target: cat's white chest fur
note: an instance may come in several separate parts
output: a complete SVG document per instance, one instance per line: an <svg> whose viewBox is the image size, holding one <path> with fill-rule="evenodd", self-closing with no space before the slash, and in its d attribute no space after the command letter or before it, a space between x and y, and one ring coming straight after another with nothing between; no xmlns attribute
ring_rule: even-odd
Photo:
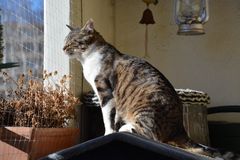
<svg viewBox="0 0 240 160"><path fill-rule="evenodd" d="M101 63L102 55L98 52L97 51L93 53L87 57L86 57L82 63L83 68L83 72L85 79L89 82L96 94L97 94L97 91L96 86L94 80L95 82L96 76L100 73L101 67Z"/></svg>
<svg viewBox="0 0 240 160"><path fill-rule="evenodd" d="M101 69L101 65L102 55L97 51L92 53L90 53L92 54L86 57L83 57L82 61L83 71L85 79L89 82L97 96L100 101L102 101L101 100L97 91L97 88L95 82L96 77L99 75ZM103 118L105 127L105 135L109 134L114 132L112 128L111 129L110 114L113 107L112 102L113 101L109 101L102 109Z"/></svg>

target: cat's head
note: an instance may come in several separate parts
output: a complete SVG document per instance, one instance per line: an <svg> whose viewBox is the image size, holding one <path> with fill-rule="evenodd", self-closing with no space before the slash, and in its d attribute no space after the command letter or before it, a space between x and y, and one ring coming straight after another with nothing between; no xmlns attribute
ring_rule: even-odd
<svg viewBox="0 0 240 160"><path fill-rule="evenodd" d="M98 36L99 34L95 31L94 26L93 20L91 19L87 21L87 23L81 28L75 28L68 25L66 26L70 29L70 33L66 36L65 40L65 44L63 48L64 52L72 58L78 58L82 56L82 54L85 54L92 46L95 41L99 38Z"/></svg>

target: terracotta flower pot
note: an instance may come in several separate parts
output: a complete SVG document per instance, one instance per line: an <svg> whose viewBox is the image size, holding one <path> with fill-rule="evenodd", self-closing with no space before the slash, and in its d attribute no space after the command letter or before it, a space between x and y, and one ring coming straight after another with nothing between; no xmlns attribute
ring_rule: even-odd
<svg viewBox="0 0 240 160"><path fill-rule="evenodd" d="M3 160L34 160L47 155L51 153L74 145L78 143L79 139L80 131L79 133L79 128L41 128L21 127L4 127L0 129L0 159Z"/></svg>

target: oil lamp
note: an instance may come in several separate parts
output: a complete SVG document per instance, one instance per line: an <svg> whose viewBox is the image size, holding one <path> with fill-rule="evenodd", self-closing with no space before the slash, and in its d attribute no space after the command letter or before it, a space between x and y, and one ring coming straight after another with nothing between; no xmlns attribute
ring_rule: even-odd
<svg viewBox="0 0 240 160"><path fill-rule="evenodd" d="M175 5L174 3L175 9L174 7L175 15L174 13L176 23L178 24L179 28L177 34L180 35L200 35L205 34L204 27L203 29L203 24L207 22L209 18L208 4L208 0L175 0Z"/></svg>

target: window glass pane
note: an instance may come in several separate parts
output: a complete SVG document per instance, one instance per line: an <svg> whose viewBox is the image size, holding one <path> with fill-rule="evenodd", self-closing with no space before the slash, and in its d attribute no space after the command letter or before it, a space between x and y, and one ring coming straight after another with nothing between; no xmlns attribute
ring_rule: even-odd
<svg viewBox="0 0 240 160"><path fill-rule="evenodd" d="M3 28L1 36L4 42L3 45L4 45L2 62L18 62L20 65L20 67L13 68L6 70L15 80L20 75L27 72L29 69L33 69L33 76L37 78L42 76L43 68L43 42L44 38L43 15L43 0L0 0L0 21ZM1 85L0 90L3 89L4 85ZM15 86L12 84L12 88Z"/></svg>
<svg viewBox="0 0 240 160"><path fill-rule="evenodd" d="M1 8L0 15L1 23L3 27L3 31L2 36L4 41L3 60L5 62L20 62L20 67L15 68L8 71L14 76L18 76L19 74L26 73L30 69L34 69L32 74L36 77L41 77L43 69L43 44L44 36L43 38L44 33L43 20L43 0L0 0L0 10Z"/></svg>

